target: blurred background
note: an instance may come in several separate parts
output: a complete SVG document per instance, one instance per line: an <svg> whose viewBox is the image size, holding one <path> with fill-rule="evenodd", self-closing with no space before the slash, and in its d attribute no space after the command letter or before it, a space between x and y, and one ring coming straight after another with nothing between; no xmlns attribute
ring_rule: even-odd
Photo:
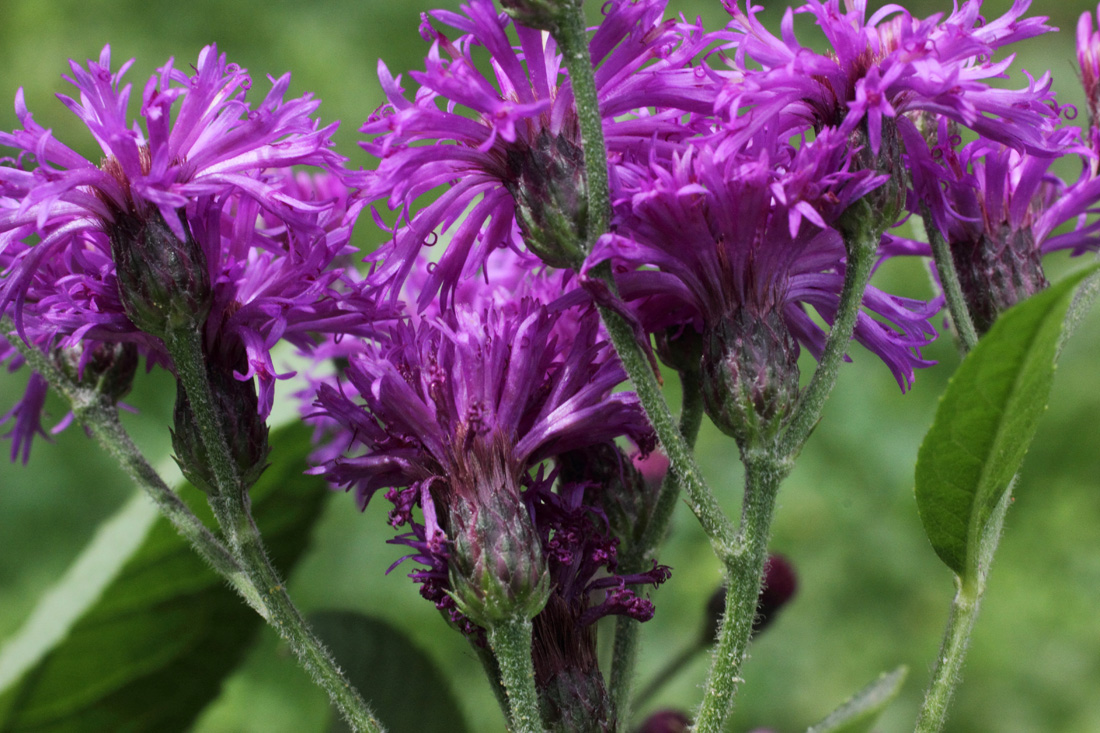
<svg viewBox="0 0 1100 733"><path fill-rule="evenodd" d="M790 558L801 580L797 597L753 647L730 730L802 731L883 671L905 663L911 670L902 694L878 725L883 732L911 729L942 631L954 585L923 536L912 495L916 451L958 357L948 337L928 351L940 364L921 373L912 391L902 396L886 367L856 346L822 422L781 493L772 548ZM1093 313L1070 343L1058 370L1051 405L1024 468L949 724L953 731L1100 731L1100 543L1100 315ZM293 70L292 96L311 91L322 99L321 120L342 119L338 145L359 166L369 162L356 147L358 126L382 101L375 71L381 57L394 73L421 68L427 46L417 33L419 11L416 3L342 0L315 5L284 0L76 1L5 0L0 25L0 100L11 100L20 86L36 119L90 158L98 155L93 140L53 95L66 89L67 59L94 59L110 43L115 66L136 57L128 77L138 98L147 77L171 55L185 69L211 41L254 75L254 95L266 92L265 76ZM101 522L134 492L129 481L77 428L49 442L36 441L29 466L0 462L0 640L17 630L40 596L71 562ZM358 609L398 624L445 670L473 731L502 730L499 712L466 641L451 631L401 571L383 575L400 551L389 545L384 502L378 501L362 516L349 496L332 496L311 550L290 579L294 597L307 609ZM327 702L266 630L245 664L195 726L195 731L318 731L328 718ZM663 561L673 567L673 579L656 594L657 615L644 629L638 681L643 684L702 628L704 603L719 584L720 569L692 515L681 506ZM1040 8L1062 32L1020 44L1012 84L1025 83L1018 71L1053 72L1060 100L1080 103L1073 30L1086 5L1075 1ZM141 410L123 418L153 462L170 466L168 432L174 388L165 373L141 374L128 402ZM701 464L733 515L739 505L741 471L731 444L707 424L698 443ZM700 656L655 697L639 701L638 715L668 707L690 710L698 701L707 661ZM921 263L890 263L876 275L879 286L916 297L929 296L929 277ZM718 0L671 1L669 10L720 27L726 16ZM0 376L0 415L20 396L26 374ZM409 703L430 705L432 691L409 679ZM946 4L922 1L906 5L917 17L951 9ZM355 236L365 248L380 239L365 216ZM10 102L2 102L0 127L17 126ZM775 33L784 6L770 5L766 22ZM1051 279L1075 264L1061 257L1049 263ZM987 2L985 17L1001 15L1009 2ZM65 407L53 400L50 425L64 415ZM674 377L669 379L669 399L678 404ZM600 5L588 2L594 20Z"/></svg>

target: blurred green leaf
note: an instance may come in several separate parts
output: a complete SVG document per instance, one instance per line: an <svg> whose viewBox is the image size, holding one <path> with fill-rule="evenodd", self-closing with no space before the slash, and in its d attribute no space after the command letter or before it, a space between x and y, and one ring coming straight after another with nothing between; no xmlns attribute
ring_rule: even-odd
<svg viewBox="0 0 1100 733"><path fill-rule="evenodd" d="M185 731L205 705L219 694L222 681L237 665L264 622L191 549L141 495L105 525L63 579L46 597L18 635L0 651L0 732L157 731ZM327 493L323 479L302 474L310 447L309 430L299 424L272 433L272 463L252 489L253 511L277 568L286 573L301 556ZM189 485L180 494L205 521L212 521L202 494Z"/></svg>
<svg viewBox="0 0 1100 733"><path fill-rule="evenodd" d="M447 681L432 659L414 644L402 630L382 620L352 611L323 611L310 614L309 620L313 629L329 648L349 679L370 703L380 720L397 733L464 733L466 729L459 704L454 697ZM334 716L333 733L350 730L341 718Z"/></svg>
<svg viewBox="0 0 1100 733"><path fill-rule="evenodd" d="M807 733L867 733L881 714L900 691L908 671L904 665L890 672L882 674L873 682L859 691L822 721L808 729Z"/></svg>
<svg viewBox="0 0 1100 733"><path fill-rule="evenodd" d="M924 530L937 554L965 585L976 582L982 537L994 507L1003 496L1023 460L1046 406L1053 378L1054 364L1066 313L1078 283L1098 268L1094 266L1070 275L1061 282L1005 312L960 365L941 400L934 421L921 446L916 467L916 502Z"/></svg>

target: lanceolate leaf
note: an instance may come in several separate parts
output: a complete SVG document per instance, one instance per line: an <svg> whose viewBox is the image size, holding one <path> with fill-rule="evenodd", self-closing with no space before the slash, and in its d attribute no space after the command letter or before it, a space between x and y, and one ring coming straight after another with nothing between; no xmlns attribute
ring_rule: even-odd
<svg viewBox="0 0 1100 733"><path fill-rule="evenodd" d="M933 424L920 448L916 470L916 501L924 529L937 554L965 585L978 581L981 540L995 506L1004 494L1022 462L1048 400L1062 325L1076 286L1097 268L1089 267L1004 313L961 364L942 398Z"/></svg>
<svg viewBox="0 0 1100 733"><path fill-rule="evenodd" d="M181 539L167 521L158 517L142 496L137 498L103 529L18 634L0 652L0 733L52 733L94 731L183 731L219 692L222 681L237 665L264 622ZM253 510L277 568L286 574L305 550L311 528L328 493L321 479L302 475L309 446L309 431L298 424L272 434L271 464L252 490ZM203 496L189 485L180 493L203 519L210 519Z"/></svg>
<svg viewBox="0 0 1100 733"><path fill-rule="evenodd" d="M807 733L867 733L884 710L898 694L907 675L908 669L904 665L888 673L884 673L876 680L858 692L819 723L809 728Z"/></svg>
<svg viewBox="0 0 1100 733"><path fill-rule="evenodd" d="M450 689L448 681L429 656L412 642L403 631L382 620L351 611L325 611L311 614L309 620L316 633L330 649L349 679L369 701L379 717L394 731L416 731L420 733L463 733L466 729L460 708ZM332 733L344 732L350 730L342 719L334 713Z"/></svg>

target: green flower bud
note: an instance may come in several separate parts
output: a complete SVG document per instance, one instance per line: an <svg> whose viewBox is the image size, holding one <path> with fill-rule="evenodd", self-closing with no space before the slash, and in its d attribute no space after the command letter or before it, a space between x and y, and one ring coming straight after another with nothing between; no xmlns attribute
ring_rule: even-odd
<svg viewBox="0 0 1100 733"><path fill-rule="evenodd" d="M181 328L199 328L204 323L212 303L212 292L205 253L188 232L182 241L172 230L158 211L136 212L117 212L107 231L115 264L120 296L126 313L135 326L145 332L162 338L171 331Z"/></svg>
<svg viewBox="0 0 1100 733"><path fill-rule="evenodd" d="M765 443L776 436L796 403L799 393L798 345L779 313L773 311L760 318L742 310L718 324L708 335L704 348L702 375L704 404L707 413L718 428L734 438L742 449Z"/></svg>
<svg viewBox="0 0 1100 733"><path fill-rule="evenodd" d="M550 590L550 578L537 533L514 480L497 466L471 472L478 480L471 497L461 490L455 493L451 507L449 535L452 539L450 570L452 594L459 610L479 626L490 628L498 622L519 616L530 620L545 606Z"/></svg>
<svg viewBox="0 0 1100 733"><path fill-rule="evenodd" d="M268 426L259 414L257 394L252 380L242 381L236 379L231 368L208 365L207 371L221 428L236 466L242 492L252 486L266 467L266 459L269 451L268 438ZM181 384L177 384L172 441L176 462L190 482L212 496L218 495L216 479L190 402Z"/></svg>
<svg viewBox="0 0 1100 733"><path fill-rule="evenodd" d="M583 149L562 133L554 137L542 130L532 146L518 142L506 148L506 163L508 174L505 185L515 200L517 218L526 246L550 267L578 269L583 265L587 226L587 199Z"/></svg>

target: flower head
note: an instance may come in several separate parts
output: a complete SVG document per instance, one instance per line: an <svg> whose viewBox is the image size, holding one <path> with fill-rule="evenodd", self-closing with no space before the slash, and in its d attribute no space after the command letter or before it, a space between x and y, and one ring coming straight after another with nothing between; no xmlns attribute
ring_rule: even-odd
<svg viewBox="0 0 1100 733"><path fill-rule="evenodd" d="M589 264L612 260L623 297L630 300L649 332L683 327L703 334L703 363L734 380L714 392L715 398L731 389L739 406L708 403L711 416L728 430L740 419L726 412L746 409L767 421L780 418L798 392L797 356L801 345L819 357L826 335L805 310L809 306L831 323L838 306L846 261L845 245L834 226L846 207L883 181L869 171L850 171L845 137L826 129L813 140L796 148L764 132L740 148L725 135L691 142L669 160L653 157L647 166L624 166L631 176L620 183L624 196L617 204L614 232L599 240ZM911 382L914 367L926 364L916 351L935 334L928 320L934 311L925 305L868 288L863 299L864 308L890 324L860 313L854 337L884 360L904 389Z"/></svg>
<svg viewBox="0 0 1100 733"><path fill-rule="evenodd" d="M382 161L365 179L365 200L384 200L401 214L390 241L376 252L381 262L371 281L400 288L420 249L449 234L449 244L421 291L417 305L423 308L439 291L449 300L457 282L476 273L496 246L521 250L521 232L557 264L572 260L569 248L555 233L569 228L583 235L585 199L579 127L572 92L554 41L540 31L513 24L487 0L470 0L459 13L436 11L425 17L420 30L432 44L424 71L409 74L420 87L411 101L405 97L399 80L380 62L379 74L388 101L361 130L373 138L363 147ZM708 74L690 64L709 41L699 29L663 20L664 0L614 0L605 6L606 16L589 43L611 162L650 146L655 135L662 139L682 136L690 129L684 112L710 113L715 88ZM444 185L449 187L437 200L414 212L417 198ZM494 73L484 75L474 58L487 51ZM457 28L461 35L451 39L436 24ZM511 29L519 41L516 47L508 36Z"/></svg>
<svg viewBox="0 0 1100 733"><path fill-rule="evenodd" d="M211 46L203 49L191 74L166 63L145 85L136 122L127 115L131 86L122 81L130 62L113 71L108 46L97 61L71 65L69 80L80 93L59 98L90 132L103 157L92 161L56 139L27 109L20 89L15 102L21 129L0 134L0 144L15 151L0 167L0 310L14 319L18 337L42 350L74 348L83 343L134 343L151 362L172 366L159 336L155 309L165 300L179 300L174 312L197 317L209 358L227 351L238 379L259 381L261 414L270 412L273 382L278 376L270 358L271 347L282 338L307 347L315 330L366 331L374 313L373 302L361 295L337 296L351 288L336 258L350 253L346 186L338 179L342 158L330 150L334 125L320 126L314 116L319 103L308 95L286 101L289 75L271 81L271 90L256 103L248 101L252 78ZM160 265L148 263L167 248L176 251ZM291 166L312 166L313 173L292 173ZM159 275L172 277L170 288L156 281Z"/></svg>
<svg viewBox="0 0 1100 733"><path fill-rule="evenodd" d="M557 576L547 546L552 536L562 543L565 536L552 529L560 514L536 508L552 504L554 476L544 480L534 469L563 453L625 436L642 444L650 444L650 432L634 394L611 391L625 376L608 343L601 338L594 311L556 306L539 296L550 294L538 274L528 271L509 288L484 289L470 301L390 325L383 340L362 343L348 361L343 385L321 384L316 404L322 416L340 426L344 441L360 452L346 457L328 457L321 470L333 483L355 489L362 506L382 488L394 506L389 518L395 527L408 525L411 531L395 540L416 550L412 557L425 567L412 573L422 591L466 631L472 631L468 614L459 612L471 602L453 583L467 582L489 553L512 581L518 579L517 568L544 568L522 582L523 588L534 591L542 571ZM508 539L497 538L496 533L508 525L516 529ZM481 515L497 517L499 521L484 523ZM413 517L419 507L422 522ZM592 578L585 574L581 588Z"/></svg>
<svg viewBox="0 0 1100 733"><path fill-rule="evenodd" d="M1095 211L1100 195L1100 180L1084 172L1074 184L1067 184L1050 170L1055 158L1031 155L982 138L958 147L958 138L949 122L942 120L934 137L936 144L930 149L918 137L908 140L914 189L919 202L928 209L931 220L948 243L971 315L980 334L988 330L1001 312L1048 286L1041 260L1049 252L1068 249L1077 255L1100 248L1100 223L1083 224L1063 233L1055 234L1058 227ZM931 256L928 244L890 236L886 251ZM1078 131L1074 128L1048 126L1044 133L1058 145L1068 148L1077 143Z"/></svg>
<svg viewBox="0 0 1100 733"><path fill-rule="evenodd" d="M1014 57L993 61L994 54L1004 46L1054 30L1044 24L1045 18L1020 19L1030 4L1027 0L1017 0L1004 16L987 22L979 13L982 0L968 0L945 18L939 14L919 21L898 5L887 5L867 18L866 0L831 0L813 0L784 14L782 39L771 34L755 17L762 8L750 6L743 11L738 2L724 0L738 44L734 61L739 73L728 84L718 102L733 124L751 134L765 124L793 127L835 127L847 134L862 131L877 156L886 126L907 124L915 112L947 117L994 141L1037 154L1052 153L1039 130L1045 119L1056 115L1049 73L1018 90L993 89L986 80L1004 76ZM829 51L821 52L800 43L794 33L794 16L800 12L812 15L829 43ZM747 113L738 119L738 109Z"/></svg>

